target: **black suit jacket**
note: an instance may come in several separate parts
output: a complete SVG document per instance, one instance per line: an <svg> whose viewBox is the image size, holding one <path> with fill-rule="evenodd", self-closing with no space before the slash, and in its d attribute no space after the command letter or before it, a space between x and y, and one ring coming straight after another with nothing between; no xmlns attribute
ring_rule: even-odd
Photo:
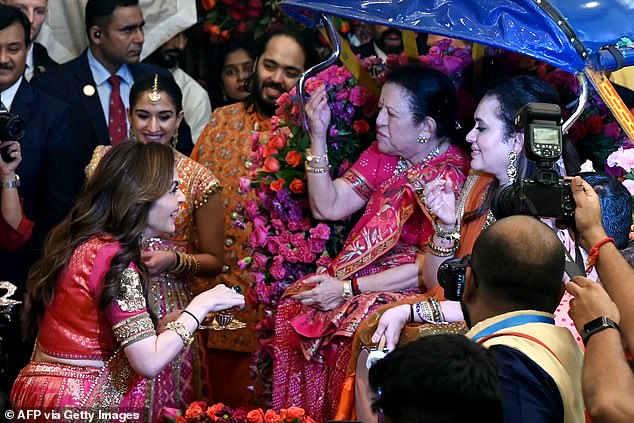
<svg viewBox="0 0 634 423"><path fill-rule="evenodd" d="M33 78L35 78L60 65L52 59L49 56L46 48L42 45L34 41L33 46L33 55L34 71Z"/></svg>
<svg viewBox="0 0 634 423"><path fill-rule="evenodd" d="M71 108L71 130L73 146L72 163L69 163L68 170L71 175L70 183L74 187L75 193L79 191L85 178L84 170L91 158L96 145L110 145L105 115L96 90L96 85L90 69L86 50L79 56L33 79L34 84L50 94L67 102ZM172 78L171 74L166 70L153 66L139 63L128 66L135 81L149 75L158 73L166 77ZM190 127L184 122L179 129L179 144L178 149L186 154L190 153L193 146ZM85 86L91 86L95 89L91 95L87 95L84 91Z"/></svg>
<svg viewBox="0 0 634 423"><path fill-rule="evenodd" d="M24 214L35 223L32 238L26 245L14 252L0 252L0 280L8 280L22 287L29 266L39 253L44 238L50 229L64 218L71 205L73 192L64 177L66 172L71 142L70 127L70 106L34 87L23 79L14 98L10 112L17 115L25 121L26 129L24 138L20 141L23 159L16 171L22 181L18 192L24 201Z"/></svg>

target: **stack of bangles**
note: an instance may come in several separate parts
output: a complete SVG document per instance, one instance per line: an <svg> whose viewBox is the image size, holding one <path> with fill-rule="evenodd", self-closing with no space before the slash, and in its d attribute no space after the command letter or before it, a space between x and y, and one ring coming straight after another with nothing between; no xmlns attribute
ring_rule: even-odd
<svg viewBox="0 0 634 423"><path fill-rule="evenodd" d="M429 240L428 247L431 254L438 257L449 257L454 255L458 249L460 236L459 230L457 226L450 230L442 230L436 220L434 220L433 224L435 231L435 235L443 241L452 242L452 247L444 247L437 244L433 241L433 235Z"/></svg>
<svg viewBox="0 0 634 423"><path fill-rule="evenodd" d="M328 154L320 155L313 155L310 149L306 149L306 155L305 166L306 172L310 173L321 174L328 173L332 167L329 165Z"/></svg>
<svg viewBox="0 0 634 423"><path fill-rule="evenodd" d="M429 297L426 301L410 304L410 314L409 323L415 322L415 315L417 315L422 322L436 324L442 324L446 323L438 301L434 297Z"/></svg>
<svg viewBox="0 0 634 423"><path fill-rule="evenodd" d="M200 265L198 261L194 255L182 253L177 251L172 251L175 255L175 265L168 271L171 275L179 277L187 277L194 276L198 273L200 269Z"/></svg>

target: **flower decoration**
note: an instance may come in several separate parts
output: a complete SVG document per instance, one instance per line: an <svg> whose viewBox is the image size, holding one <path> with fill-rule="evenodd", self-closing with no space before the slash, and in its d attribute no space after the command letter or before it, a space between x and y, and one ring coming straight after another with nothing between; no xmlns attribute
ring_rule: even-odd
<svg viewBox="0 0 634 423"><path fill-rule="evenodd" d="M301 408L297 407L290 407L286 409L281 409L279 413L271 409L265 412L260 408L248 411L242 408L233 409L221 403L219 403L209 406L203 401L197 401L190 404L184 415L181 410L167 407L163 407L159 420L168 423L187 423L191 422L202 423L316 423L311 417L306 415L305 411Z"/></svg>
<svg viewBox="0 0 634 423"><path fill-rule="evenodd" d="M232 37L240 37L251 32L254 38L259 38L270 27L279 23L286 22L288 18L280 11L277 0L199 0L199 8L202 12L203 29L208 33L213 42L223 42Z"/></svg>

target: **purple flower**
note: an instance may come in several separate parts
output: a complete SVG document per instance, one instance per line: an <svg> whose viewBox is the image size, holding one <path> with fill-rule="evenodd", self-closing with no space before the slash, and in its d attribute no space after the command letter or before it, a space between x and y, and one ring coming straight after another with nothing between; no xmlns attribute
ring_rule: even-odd
<svg viewBox="0 0 634 423"><path fill-rule="evenodd" d="M284 260L281 256L277 255L274 259L273 265L271 266L270 271L271 274L274 278L279 279L283 279L286 273L286 271L283 266L283 260Z"/></svg>
<svg viewBox="0 0 634 423"><path fill-rule="evenodd" d="M261 253L257 252L255 252L252 257L252 264L254 268L254 269L261 270L265 269L265 267L268 261L268 257Z"/></svg>

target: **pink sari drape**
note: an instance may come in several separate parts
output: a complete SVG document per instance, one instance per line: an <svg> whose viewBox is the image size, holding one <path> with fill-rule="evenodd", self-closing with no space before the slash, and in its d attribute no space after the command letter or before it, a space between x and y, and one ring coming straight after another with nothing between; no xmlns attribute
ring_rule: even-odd
<svg viewBox="0 0 634 423"><path fill-rule="evenodd" d="M394 157L381 154L374 143L342 179L348 181L358 194L368 199L366 211L350 234L342 250L327 269L328 275L341 279L375 274L393 267L415 262L417 255L434 232L422 202L422 193L425 183L438 178L450 178L456 187L461 187L468 169L468 161L456 147L422 165L418 164L408 169L399 169ZM325 312L301 304L289 297L309 287L300 280L287 289L277 309L274 347L275 355L273 405L276 409L292 406L301 407L318 422L334 416L351 353L352 338L360 322L381 306L404 298L420 291L400 292L375 292L358 295L336 308ZM389 172L380 171L387 168Z"/></svg>

